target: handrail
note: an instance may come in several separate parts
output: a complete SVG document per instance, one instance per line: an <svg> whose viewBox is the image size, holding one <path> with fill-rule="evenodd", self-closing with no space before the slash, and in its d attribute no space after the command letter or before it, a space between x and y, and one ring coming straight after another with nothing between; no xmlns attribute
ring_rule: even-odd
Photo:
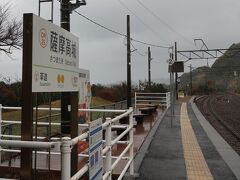
<svg viewBox="0 0 240 180"><path fill-rule="evenodd" d="M104 171L102 179L110 180L112 172L118 163L123 159L127 160L127 165L121 173L121 180L128 169L130 169L130 174L133 175L133 108L130 108L126 110L100 109L79 109L79 111L92 112L102 112L121 113L113 118L106 118L106 121L102 124L102 128L106 130L105 135L106 139L102 141L106 144L102 151L103 156L105 159L106 164L106 168ZM72 139L67 137L59 138L51 138L52 142L29 141L13 140L2 140L2 138L14 138L18 139L22 136L14 135L8 135L2 134L2 124L12 123L11 125L17 124L20 125L21 123L20 121L2 120L2 110L20 110L22 107L5 107L0 104L0 159L1 157L1 152L21 152L21 149L10 149L2 148L1 146L32 148L36 153L43 154L50 154L61 155L61 180L72 180L79 179L83 175L89 170L89 165L85 164L76 174L71 177L71 150L73 146L77 145L79 141L82 141L88 139L89 133L88 131ZM119 156L112 156L112 148L116 143L121 144L127 144L127 146L122 152ZM124 129L123 132L114 139L112 139L112 128ZM37 149L50 149L55 147L60 148L60 152L45 152L37 151ZM129 124L125 124L115 125L114 123L125 117L129 117ZM129 141L121 141L122 137L128 134L129 132ZM44 122L38 122L38 125L49 125L48 123ZM77 126L81 127L80 126L88 128L88 124L80 124ZM80 154L77 156L84 157L88 157L88 154ZM51 125L58 126L61 124L59 123L51 123ZM49 108L38 108L38 110L49 110ZM50 110L60 111L60 108L53 108ZM45 137L38 136L37 139L44 139ZM129 151L129 155L124 155ZM112 163L112 159L116 160ZM35 138L35 136L32 137Z"/></svg>
<svg viewBox="0 0 240 180"><path fill-rule="evenodd" d="M98 109L107 107L112 106L114 106L118 104L122 104L125 103L125 105L127 101L125 100L117 102L114 103L106 104L98 106L94 106L90 108L93 109Z"/></svg>
<svg viewBox="0 0 240 180"><path fill-rule="evenodd" d="M110 112L121 113L127 111L125 110L121 110L105 109L80 109L79 107L78 111L87 112ZM2 106L1 109L6 110L21 110L21 107L10 107ZM59 111L62 109L60 108L51 108L52 111ZM50 108L43 108L39 107L38 110L50 110ZM33 108L34 110L37 108Z"/></svg>
<svg viewBox="0 0 240 180"><path fill-rule="evenodd" d="M85 165L83 166L85 167L80 168L82 169L78 171L75 175L71 177L71 180L77 180L81 178L88 170L89 169L89 165L87 164Z"/></svg>
<svg viewBox="0 0 240 180"><path fill-rule="evenodd" d="M165 106L167 109L170 105L170 94L169 92L165 93L156 93L140 92L135 92L135 109L140 106L147 106L151 104L160 104L161 106Z"/></svg>
<svg viewBox="0 0 240 180"><path fill-rule="evenodd" d="M8 141L10 140L0 140L0 146L4 145L12 147L28 148L43 149L53 148L58 144L60 143L54 142L44 142L30 141L26 141L14 140Z"/></svg>
<svg viewBox="0 0 240 180"><path fill-rule="evenodd" d="M103 154L106 154L106 172L103 176L103 179L110 179L109 176L117 164L123 157L130 148L132 148L131 152L132 151L133 152L133 139L134 138L130 137L129 145L125 148L121 154L115 161L112 165L111 160L112 157L111 152L111 147L125 135L129 132L130 136L133 136L133 108L130 108L129 110L113 119L109 118L107 118L105 123L103 125L102 123L102 128L106 128L106 147L102 150ZM130 116L129 121L129 127L115 139L113 140L111 140L111 124L116 121L124 117L128 116L129 115ZM85 132L85 133L71 140L71 144L74 145L78 143L80 141L88 137L88 133L90 132ZM85 166L79 170L76 174L71 177L71 179L76 179L80 178L83 174L87 172L88 166ZM131 153L129 159L133 159L133 153ZM133 170L133 163L129 163L128 167L129 166L132 166L131 170L132 168ZM133 171L131 173L133 176Z"/></svg>
<svg viewBox="0 0 240 180"><path fill-rule="evenodd" d="M165 95L167 93L158 93L144 92L138 92L136 91L137 94L152 94L161 95Z"/></svg>

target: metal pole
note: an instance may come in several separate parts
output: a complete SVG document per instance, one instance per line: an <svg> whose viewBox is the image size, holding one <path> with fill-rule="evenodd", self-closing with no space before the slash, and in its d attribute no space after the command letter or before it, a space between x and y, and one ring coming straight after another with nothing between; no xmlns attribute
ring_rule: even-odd
<svg viewBox="0 0 240 180"><path fill-rule="evenodd" d="M72 143L70 138L68 137L64 137L63 139L62 137L61 148L61 180L67 180L71 179L71 149Z"/></svg>
<svg viewBox="0 0 240 180"><path fill-rule="evenodd" d="M2 104L0 104L0 141L2 137L2 135L1 137L2 133ZM2 153L1 149L1 145L0 148L0 165L1 163L1 151Z"/></svg>
<svg viewBox="0 0 240 180"><path fill-rule="evenodd" d="M70 103L70 93L68 92L62 92L61 95L61 122L62 122L61 126L61 130L62 134L70 134L70 124L69 126L70 120L70 112L68 112L68 106ZM61 5L61 27L66 30L69 31L70 31L70 15L69 8L70 4L69 0L62 0Z"/></svg>
<svg viewBox="0 0 240 180"><path fill-rule="evenodd" d="M192 97L192 65L190 63L190 94Z"/></svg>
<svg viewBox="0 0 240 180"><path fill-rule="evenodd" d="M133 109L134 108L130 107L130 110L132 110L131 114L129 116L129 125L131 128L131 129L129 133L129 140L130 144L132 143L130 150L130 160L132 160L131 164L130 165L130 175L132 175L133 177L134 173L134 162L133 158L134 159L133 144Z"/></svg>
<svg viewBox="0 0 240 180"><path fill-rule="evenodd" d="M135 111L137 107L137 92L135 92L135 105L134 103L135 107Z"/></svg>
<svg viewBox="0 0 240 180"><path fill-rule="evenodd" d="M150 47L148 47L148 83L149 89L151 86L151 54Z"/></svg>
<svg viewBox="0 0 240 180"><path fill-rule="evenodd" d="M176 100L178 100L178 82L177 81L178 77L178 73L176 71L175 76L175 90L176 96ZM175 42L175 61L177 61L177 42Z"/></svg>
<svg viewBox="0 0 240 180"><path fill-rule="evenodd" d="M54 6L54 2L53 1L55 0L52 0L51 5L51 21L53 24L53 14Z"/></svg>
<svg viewBox="0 0 240 180"><path fill-rule="evenodd" d="M111 180L112 178L112 172L111 168L112 164L112 159L111 155L112 157L111 146L112 139L111 132L111 118L106 118L106 122L109 122L108 126L106 128L105 135L106 143L106 147L110 148L109 149L106 154L106 172L109 172L110 173L108 177L107 176L107 180Z"/></svg>
<svg viewBox="0 0 240 180"><path fill-rule="evenodd" d="M64 134L70 134L71 138L75 138L78 134L78 121L77 117L78 109L78 93L76 92L62 92L61 97L61 123L62 121L61 128L61 132ZM61 27L66 30L70 32L70 14L74 5L76 9L80 4L77 6L70 3L70 0L62 0L61 5ZM74 174L76 173L78 165L78 157L77 146L74 146L71 155L72 159L71 168L71 173Z"/></svg>
<svg viewBox="0 0 240 180"><path fill-rule="evenodd" d="M127 15L127 108L131 107L132 106L131 103L131 49L130 42L131 44L130 31L130 17L131 16Z"/></svg>
<svg viewBox="0 0 240 180"><path fill-rule="evenodd" d="M170 124L172 128L173 116L173 107L174 109L173 104L173 86L172 77L171 66L170 69L170 100L171 114L171 123Z"/></svg>
<svg viewBox="0 0 240 180"><path fill-rule="evenodd" d="M40 13L41 6L40 8L41 4L40 0L39 0L38 9L38 16L42 15Z"/></svg>
<svg viewBox="0 0 240 180"><path fill-rule="evenodd" d="M23 57L22 80L22 98L21 123L22 121L21 128L21 140L24 141L32 141L33 139L33 98L34 96L32 92L32 47L33 41L32 43L33 35L33 16L30 14L24 14L23 23L24 24L23 29ZM22 147L21 150L21 162L20 179L23 180L31 180L32 178L32 149L30 148L26 148Z"/></svg>
<svg viewBox="0 0 240 180"><path fill-rule="evenodd" d="M173 118L175 113L174 112L174 99L175 101L174 94L175 96L174 89L175 89L174 86L174 73L172 71L172 64L171 64L173 60L173 53L170 53L170 62L169 66L170 78L170 98L171 114L171 129L173 125Z"/></svg>

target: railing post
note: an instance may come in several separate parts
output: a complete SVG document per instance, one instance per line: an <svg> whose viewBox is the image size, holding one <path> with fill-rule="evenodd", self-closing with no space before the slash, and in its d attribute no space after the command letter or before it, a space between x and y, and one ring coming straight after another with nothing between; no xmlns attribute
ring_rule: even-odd
<svg viewBox="0 0 240 180"><path fill-rule="evenodd" d="M133 109L134 108L130 107L130 111L131 109L132 111L129 116L129 125L131 128L130 132L129 133L129 140L131 144L132 142L132 145L130 149L130 158L132 161L132 163L130 165L130 175L134 175L134 164L133 160L134 156L133 149L134 148L133 145Z"/></svg>
<svg viewBox="0 0 240 180"><path fill-rule="evenodd" d="M112 152L111 148L112 150L111 144L112 140L111 133L111 118L106 118L106 121L109 122L108 126L106 128L105 136L106 142L106 146L110 148L109 149L106 154L106 172L110 172L109 177L108 175L107 180L111 180L112 178L112 168L111 170L112 162Z"/></svg>
<svg viewBox="0 0 240 180"><path fill-rule="evenodd" d="M62 138L61 147L61 180L69 180L71 177L71 153L72 143L70 138L68 137L64 137Z"/></svg>
<svg viewBox="0 0 240 180"><path fill-rule="evenodd" d="M167 102L169 102L169 106L168 107L172 106L171 105L171 93L169 91L168 96L169 101Z"/></svg>
<svg viewBox="0 0 240 180"><path fill-rule="evenodd" d="M168 92L164 95L166 96L165 101L166 99L165 105L166 103L166 110L168 107Z"/></svg>
<svg viewBox="0 0 240 180"><path fill-rule="evenodd" d="M114 103L114 110L116 110L116 103ZM113 113L115 117L116 113L116 112Z"/></svg>
<svg viewBox="0 0 240 180"><path fill-rule="evenodd" d="M104 111L103 114L103 119L105 119L106 115ZM105 109L105 106L102 108Z"/></svg>
<svg viewBox="0 0 240 180"><path fill-rule="evenodd" d="M135 92L135 105L134 103L135 107L135 111L136 110L137 102L136 100L137 92Z"/></svg>
<svg viewBox="0 0 240 180"><path fill-rule="evenodd" d="M2 133L2 104L0 104L0 140L2 139L2 135L1 137ZM0 163L1 165L1 161L2 149L0 145L0 147Z"/></svg>

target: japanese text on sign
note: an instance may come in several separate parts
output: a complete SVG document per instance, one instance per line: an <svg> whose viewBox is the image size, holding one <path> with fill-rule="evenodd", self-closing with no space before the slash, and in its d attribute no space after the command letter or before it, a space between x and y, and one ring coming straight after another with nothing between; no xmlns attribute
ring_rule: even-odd
<svg viewBox="0 0 240 180"><path fill-rule="evenodd" d="M33 47L32 64L33 68L32 77L32 92L51 92L74 91L78 91L79 54L79 43L78 38L69 32L33 14Z"/></svg>

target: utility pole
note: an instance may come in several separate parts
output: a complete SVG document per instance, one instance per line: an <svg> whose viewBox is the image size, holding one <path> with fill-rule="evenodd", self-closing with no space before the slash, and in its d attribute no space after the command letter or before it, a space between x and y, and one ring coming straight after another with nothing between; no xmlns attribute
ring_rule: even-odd
<svg viewBox="0 0 240 180"><path fill-rule="evenodd" d="M130 33L130 17L131 16L127 15L127 108L128 108L132 106L131 103L131 49L130 42L131 44L130 40L131 42Z"/></svg>
<svg viewBox="0 0 240 180"><path fill-rule="evenodd" d="M62 92L61 97L61 133L64 134L70 134L71 138L78 136L78 116L77 118L78 110L78 92ZM61 3L61 26L64 30L70 31L70 13L75 9L81 6L86 4L85 0L81 1L77 0L76 3L72 4L69 0L62 0ZM76 146L72 149L71 158L71 173L72 175L76 173L78 168L78 157L77 146Z"/></svg>
<svg viewBox="0 0 240 180"><path fill-rule="evenodd" d="M176 94L176 100L178 100L178 74L176 71L175 76L175 94L176 92L175 96ZM175 42L175 63L177 60L177 42Z"/></svg>
<svg viewBox="0 0 240 180"><path fill-rule="evenodd" d="M173 100L174 96L174 84L173 80L174 81L173 77L172 66L173 57L173 53L174 52L170 53L169 67L170 79L170 99L171 107L170 105L171 109L171 120L170 125L172 129L173 125L173 118L175 113L174 112L174 98Z"/></svg>
<svg viewBox="0 0 240 180"><path fill-rule="evenodd" d="M190 64L189 68L190 66L190 94L192 97L192 65Z"/></svg>
<svg viewBox="0 0 240 180"><path fill-rule="evenodd" d="M61 95L61 133L64 134L70 134L70 111L68 111L68 105L70 105L70 93L68 92L62 92ZM70 31L70 11L69 7L70 3L70 0L62 0L61 5L61 10L60 8L61 14L61 27L66 30L69 31Z"/></svg>
<svg viewBox="0 0 240 180"><path fill-rule="evenodd" d="M151 54L150 47L148 47L148 85L150 89L151 85L151 62L152 58L151 60Z"/></svg>

